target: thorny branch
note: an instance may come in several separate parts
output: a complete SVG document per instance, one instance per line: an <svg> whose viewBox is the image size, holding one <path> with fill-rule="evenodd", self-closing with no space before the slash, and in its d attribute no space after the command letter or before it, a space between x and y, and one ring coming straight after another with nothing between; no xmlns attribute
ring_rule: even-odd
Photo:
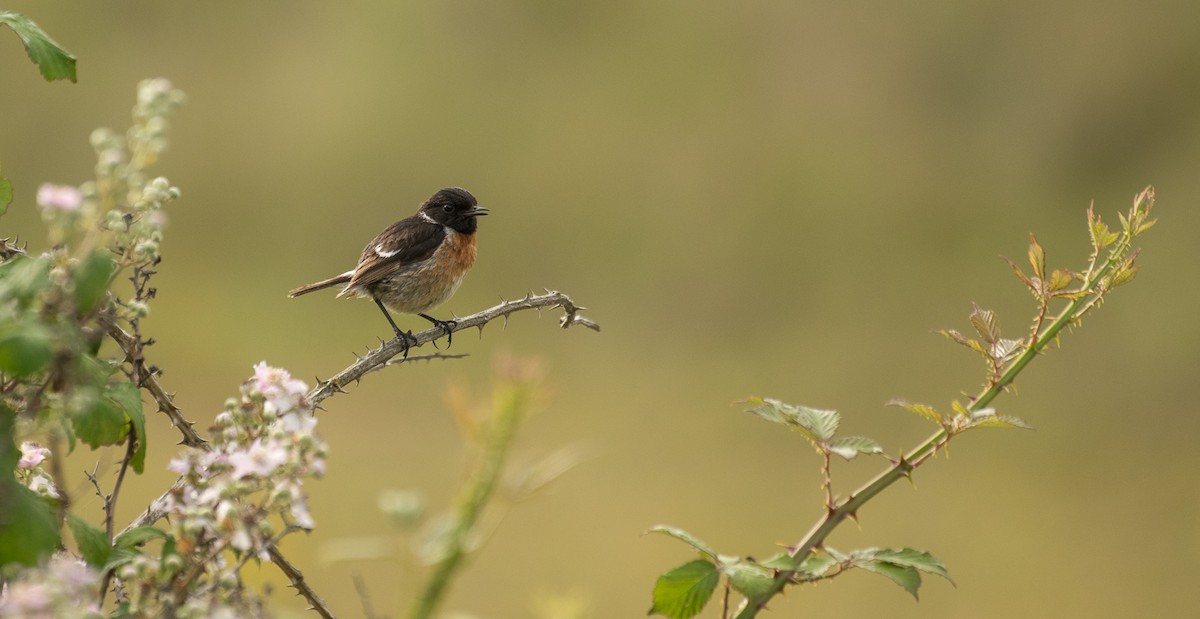
<svg viewBox="0 0 1200 619"><path fill-rule="evenodd" d="M567 328L577 324L598 331L600 327L597 323L578 314L583 308L577 305L565 294L550 290L539 296L532 293L521 299L503 301L497 305L468 316L456 319L452 332L472 327L482 329L487 323L498 318L506 320L510 314L528 309L562 308L564 313L559 322L561 328ZM321 382L306 395L313 407L337 392L342 392L347 384L358 381L367 373L381 368L403 351L403 343L397 337L384 343L330 379ZM192 428L193 424L185 419L169 394L164 391L153 373L142 364L138 364L138 379L156 400L161 411L168 415L172 423L184 436L182 444L206 450L211 448ZM322 599L304 580L302 572L288 561L273 543L267 549L272 561L288 578L293 588L310 603L310 608L326 619L335 617ZM126 527L125 531L142 526L150 526L165 516L168 496L184 484L182 478L156 499ZM135 337L113 324L108 331L128 357L137 351ZM415 342L410 342L410 348L416 348L444 334L440 328L432 328L415 334Z"/></svg>
<svg viewBox="0 0 1200 619"><path fill-rule="evenodd" d="M156 376L144 363L137 363L133 365L137 373L134 377L138 386L146 389L156 401L160 412L166 414L172 424L183 436L181 443L190 447L203 448L208 444L192 427L194 423L187 420L179 407L175 405L172 396L163 389ZM139 353L140 347L137 338L125 331L118 325L114 323L109 326L108 333L126 355L126 359L132 363Z"/></svg>
<svg viewBox="0 0 1200 619"><path fill-rule="evenodd" d="M497 305L468 316L455 319L452 332L474 327L482 330L487 323L498 318L507 319L508 315L522 310L550 308L562 308L565 313L560 319L560 326L564 329L577 324L598 331L600 327L597 323L580 315L580 311L586 309L577 305L565 294L555 291L549 291L541 295L529 294L524 298L510 301L506 300ZM346 385L360 380L363 375L384 365L404 350L403 342L398 338L393 338L367 354L328 380L318 381L318 385L307 394L307 398L314 406L336 393L343 391ZM442 329L434 327L415 334L415 342L410 342L410 349L424 345L443 335Z"/></svg>

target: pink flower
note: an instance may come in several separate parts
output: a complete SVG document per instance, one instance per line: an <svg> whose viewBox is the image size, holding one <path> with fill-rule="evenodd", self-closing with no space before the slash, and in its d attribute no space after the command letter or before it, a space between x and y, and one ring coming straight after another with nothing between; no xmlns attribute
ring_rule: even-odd
<svg viewBox="0 0 1200 619"><path fill-rule="evenodd" d="M18 462L18 468L29 469L38 465L52 454L49 449L41 447L36 443L30 441L26 441L21 444L21 456Z"/></svg>
<svg viewBox="0 0 1200 619"><path fill-rule="evenodd" d="M78 211L82 203L82 193L77 187L44 183L39 187L36 199L39 206L46 210Z"/></svg>

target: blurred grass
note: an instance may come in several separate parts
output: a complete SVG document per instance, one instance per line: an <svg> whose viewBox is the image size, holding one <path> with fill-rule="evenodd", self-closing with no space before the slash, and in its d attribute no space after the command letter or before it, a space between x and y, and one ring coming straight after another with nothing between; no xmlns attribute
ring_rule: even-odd
<svg viewBox="0 0 1200 619"><path fill-rule="evenodd" d="M390 532L374 501L383 487L421 487L444 506L460 471L458 439L440 397L452 377L482 385L495 351L540 355L550 368L551 404L519 441L531 455L582 439L598 456L563 479L548 497L517 507L455 588L447 606L493 617L529 616L535 593L584 590L599 618L644 614L655 574L688 559L683 547L637 535L659 521L685 527L726 552L762 556L802 535L819 511L816 460L799 440L737 412L728 402L755 393L842 411L847 431L871 435L895 452L928 433L917 420L881 405L895 395L942 405L979 384L979 363L929 332L938 327L964 328L971 301L997 310L1010 334L1023 330L1031 302L997 255L1021 257L1034 230L1056 266L1079 267L1087 251L1083 212L1091 199L1109 221L1149 182L1158 187L1160 225L1146 237L1142 275L1030 371L1001 407L1034 423L1036 433L979 433L954 446L951 459L918 473L915 490L896 487L832 540L833 544L925 546L947 562L959 587L930 583L918 605L884 580L859 574L781 599L776 613L960 617L1150 614L1186 617L1200 601L1189 583L1199 557L1196 420L1187 404L1200 359L1196 196L1200 195L1200 7L1186 2L880 6L861 3L463 3L54 4L23 0L4 6L28 14L79 58L79 84L44 84L12 35L0 36L0 161L17 194L0 232L42 242L33 196L40 182L81 183L93 165L86 135L99 124L124 129L138 79L165 76L189 94L160 170L184 191L174 209L148 332L161 342L148 352L186 412L203 426L261 358L306 377L330 375L388 330L371 304L316 296L288 301L287 289L349 268L367 239L443 185L468 186L494 214L482 222L479 263L455 298L437 312L465 314L532 288L558 288L588 307L605 332L557 331L555 316L515 316L507 328L455 338L468 359L388 370L329 403L321 425L332 446L329 477L311 488L318 531L284 547L343 615L359 608L349 574L362 572L379 610L395 611L416 579L400 565L320 565L316 547L346 537ZM158 471L125 490L130 515L168 481ZM175 438L159 418L147 470L162 471ZM877 469L855 461L839 477L845 490ZM274 607L299 611L299 601L280 593Z"/></svg>

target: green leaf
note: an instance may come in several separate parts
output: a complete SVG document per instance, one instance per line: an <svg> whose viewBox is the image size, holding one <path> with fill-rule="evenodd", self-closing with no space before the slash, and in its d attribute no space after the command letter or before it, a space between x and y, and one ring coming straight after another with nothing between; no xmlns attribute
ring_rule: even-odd
<svg viewBox="0 0 1200 619"><path fill-rule="evenodd" d="M130 463L136 473L141 474L144 470L144 463L147 445L147 440L145 430L145 419L141 397L141 393L137 386L128 382L116 382L108 386L106 395L125 415L132 424L134 433L134 439L138 441Z"/></svg>
<svg viewBox="0 0 1200 619"><path fill-rule="evenodd" d="M697 559L679 566L663 574L657 579L653 592L653 602L648 614L659 614L675 619L688 619L700 613L710 598L720 578L720 574L716 566L707 560Z"/></svg>
<svg viewBox="0 0 1200 619"><path fill-rule="evenodd" d="M151 526L140 526L129 530L117 536L113 543L115 547L121 549L131 549L138 545L154 539L159 539L168 540L172 537L166 532Z"/></svg>
<svg viewBox="0 0 1200 619"><path fill-rule="evenodd" d="M978 341L965 336L956 330L952 329L942 329L935 332L944 336L985 356L990 358L991 354L990 350Z"/></svg>
<svg viewBox="0 0 1200 619"><path fill-rule="evenodd" d="M34 22L22 14L8 11L0 11L0 23L9 26L21 39L31 60L37 64L44 78L48 81L68 79L72 82L76 81L76 58L55 42Z"/></svg>
<svg viewBox="0 0 1200 619"><path fill-rule="evenodd" d="M788 404L775 399L750 398L745 401L753 406L746 410L768 421L788 426L804 435L815 445L825 445L835 434L840 423L840 414L834 410L826 410Z"/></svg>
<svg viewBox="0 0 1200 619"><path fill-rule="evenodd" d="M77 266L75 272L75 297L77 309L81 316L89 314L106 295L114 268L114 262L110 252L106 249L97 249L84 258Z"/></svg>
<svg viewBox="0 0 1200 619"><path fill-rule="evenodd" d="M51 265L48 257L31 258L26 256L18 256L0 264L0 298L9 297L16 298L19 302L20 307L26 307L39 293L52 285L49 275Z"/></svg>
<svg viewBox="0 0 1200 619"><path fill-rule="evenodd" d="M1052 272L1047 284L1048 293L1058 293L1070 285L1075 278L1071 272L1067 270L1056 270Z"/></svg>
<svg viewBox="0 0 1200 619"><path fill-rule="evenodd" d="M105 566L109 559L111 549L105 532L91 525L73 514L68 514L67 522L78 544L80 553L90 566L98 568Z"/></svg>
<svg viewBox="0 0 1200 619"><path fill-rule="evenodd" d="M864 454L871 455L883 453L883 449L881 445L875 441L869 438L860 436L852 436L835 439L828 444L830 451L848 460L852 459L860 454Z"/></svg>
<svg viewBox="0 0 1200 619"><path fill-rule="evenodd" d="M973 310L969 316L970 322L985 343L994 344L1000 340L1001 334L999 321L994 312L990 310L985 310L974 304Z"/></svg>
<svg viewBox="0 0 1200 619"><path fill-rule="evenodd" d="M30 317L0 324L0 372L12 377L28 376L40 372L48 366L53 356L53 337L51 331L39 321Z"/></svg>
<svg viewBox="0 0 1200 619"><path fill-rule="evenodd" d="M60 539L54 512L49 502L14 480L9 473L5 473L6 478L0 479L0 567L12 564L34 565L51 553L60 545Z"/></svg>
<svg viewBox="0 0 1200 619"><path fill-rule="evenodd" d="M773 574L771 570L761 565L739 559L733 562L722 563L720 570L727 576L732 587L747 598L757 598L767 593L773 584Z"/></svg>
<svg viewBox="0 0 1200 619"><path fill-rule="evenodd" d="M104 445L115 445L122 441L128 430L128 419L121 407L113 398L93 388L81 388L76 391L69 404L73 429L78 438L94 449Z"/></svg>
<svg viewBox="0 0 1200 619"><path fill-rule="evenodd" d="M907 547L899 549L879 549L874 554L875 559L913 568L921 571L941 576L953 584L946 567L942 562L927 551Z"/></svg>
<svg viewBox="0 0 1200 619"><path fill-rule="evenodd" d="M76 370L79 374L79 380L83 384L99 387L105 385L119 366L115 360L103 360L91 355L83 354L77 357Z"/></svg>
<svg viewBox="0 0 1200 619"><path fill-rule="evenodd" d="M764 567L781 570L797 572L801 580L814 580L820 578L826 574L828 570L838 564L838 560L827 554L811 554L802 560L787 553L779 553L760 563Z"/></svg>
<svg viewBox="0 0 1200 619"><path fill-rule="evenodd" d="M110 571L127 564L140 555L140 553L135 551L117 548L113 548L109 555L107 562L100 569L101 573Z"/></svg>
<svg viewBox="0 0 1200 619"><path fill-rule="evenodd" d="M912 403L899 398L894 398L886 404L890 406L897 406L921 416L940 425L944 424L945 418L941 413L931 406L921 403Z"/></svg>
<svg viewBox="0 0 1200 619"><path fill-rule="evenodd" d="M910 593L915 599L919 599L918 590L921 584L921 578L919 572L914 568L882 561L864 560L855 562L855 567L860 567L869 571L883 575L887 577Z"/></svg>
<svg viewBox="0 0 1200 619"><path fill-rule="evenodd" d="M1000 428L1033 429L1031 425L1018 417L1005 415L999 415L992 409L989 408L973 412L968 422L965 427L974 428L983 428L987 427Z"/></svg>
<svg viewBox="0 0 1200 619"><path fill-rule="evenodd" d="M666 525L657 525L646 531L646 534L653 533L658 533L666 535L682 541L714 562L718 561L718 555L714 549L693 535L679 528Z"/></svg>
<svg viewBox="0 0 1200 619"><path fill-rule="evenodd" d="M1041 280L1045 280L1045 252L1036 239L1034 234L1030 233L1029 259L1035 275Z"/></svg>
<svg viewBox="0 0 1200 619"><path fill-rule="evenodd" d="M912 548L888 549L869 548L855 551L850 556L852 565L883 575L897 583L916 598L921 584L920 571L938 575L946 579L953 584L943 563L928 552Z"/></svg>

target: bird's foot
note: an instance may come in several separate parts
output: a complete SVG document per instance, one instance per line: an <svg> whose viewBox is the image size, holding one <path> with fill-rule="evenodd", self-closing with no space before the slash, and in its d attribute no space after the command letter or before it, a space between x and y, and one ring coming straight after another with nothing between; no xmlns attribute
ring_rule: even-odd
<svg viewBox="0 0 1200 619"><path fill-rule="evenodd" d="M411 330L406 332L395 328L396 337L401 340L403 348L402 349L402 359L407 359L408 354L411 346L417 343L417 341Z"/></svg>
<svg viewBox="0 0 1200 619"><path fill-rule="evenodd" d="M453 320L440 320L424 314L417 314L420 316L431 322L435 328L441 329L446 336L447 340L447 349L452 343L452 337L453 331L457 326L457 321Z"/></svg>

